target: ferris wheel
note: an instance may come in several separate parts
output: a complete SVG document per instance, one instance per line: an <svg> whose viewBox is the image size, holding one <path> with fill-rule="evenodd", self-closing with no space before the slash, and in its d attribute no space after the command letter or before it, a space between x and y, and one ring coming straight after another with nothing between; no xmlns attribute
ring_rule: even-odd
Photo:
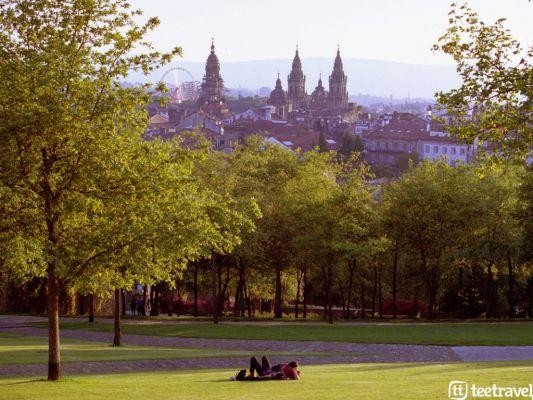
<svg viewBox="0 0 533 400"><path fill-rule="evenodd" d="M165 72L159 81L166 84L170 87L170 96L173 101L180 102L186 100L196 100L198 97L199 89L199 82L195 81L193 76L187 69L180 67L173 67Z"/></svg>

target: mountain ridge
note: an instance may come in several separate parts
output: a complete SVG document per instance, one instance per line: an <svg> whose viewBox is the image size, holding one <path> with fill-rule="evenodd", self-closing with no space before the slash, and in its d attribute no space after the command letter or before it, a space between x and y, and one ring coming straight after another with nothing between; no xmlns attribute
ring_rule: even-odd
<svg viewBox="0 0 533 400"><path fill-rule="evenodd" d="M344 71L348 78L348 91L350 95L361 94L368 94L381 97L411 97L432 98L435 92L456 87L461 83L453 65L433 65L411 64L394 61L358 59L354 58L343 58ZM292 59L276 59L221 62L221 73L226 87L239 88L258 89L262 87L273 88L279 71L285 91L287 87L286 78L290 71ZM333 58L321 57L302 58L302 65L306 80L306 89L309 94L316 87L320 73L326 87L328 83L327 79L333 67ZM155 82L160 80L165 71L175 67L182 67L191 73L195 80L201 81L204 72L205 62L188 62L176 61L157 71L148 76L143 76L139 73L131 74L127 79L136 82Z"/></svg>

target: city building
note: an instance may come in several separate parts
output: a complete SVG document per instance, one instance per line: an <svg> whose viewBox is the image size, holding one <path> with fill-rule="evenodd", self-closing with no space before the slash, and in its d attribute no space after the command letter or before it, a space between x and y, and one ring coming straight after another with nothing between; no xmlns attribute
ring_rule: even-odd
<svg viewBox="0 0 533 400"><path fill-rule="evenodd" d="M475 153L476 146L462 143L448 134L445 125L407 113L393 113L391 117L383 126L378 125L373 129L363 133L367 161L372 164L377 163L382 163L394 165L406 154L416 154L420 160L426 159L432 161L446 159L451 165L470 162Z"/></svg>

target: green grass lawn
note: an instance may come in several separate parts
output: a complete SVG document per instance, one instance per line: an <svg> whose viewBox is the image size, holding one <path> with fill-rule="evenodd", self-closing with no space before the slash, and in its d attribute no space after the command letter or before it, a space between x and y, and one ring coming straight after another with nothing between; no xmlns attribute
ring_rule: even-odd
<svg viewBox="0 0 533 400"><path fill-rule="evenodd" d="M0 378L0 392L5 400L39 399L45 400L82 399L86 400L107 399L128 399L132 398L166 400L253 400L257 399L318 400L375 399L414 400L448 399L448 383L453 380L459 380L480 386L498 385L503 386L525 386L533 381L533 362L508 362L503 363L437 364L424 365L418 364L358 364L303 367L303 379L299 381L231 382L227 379L235 371L225 370L184 371L77 376L65 378L60 382L50 382L28 378Z"/></svg>
<svg viewBox="0 0 533 400"><path fill-rule="evenodd" d="M103 343L91 342L69 339L61 339L61 357L63 362L88 361L116 361L158 359L199 358L207 357L211 358L220 357L242 357L246 360L250 355L250 351L242 350L200 349L132 346L115 347ZM0 364L13 364L46 363L48 355L48 343L46 337L26 337L0 333ZM338 353L326 352L269 352L269 354L275 355L298 356L302 355L311 356L340 355Z"/></svg>
<svg viewBox="0 0 533 400"><path fill-rule="evenodd" d="M243 324L236 324L230 323L217 325L202 323L157 324L123 325L122 330L126 333L145 335L210 338L249 339L292 340L311 341L315 340L347 342L374 343L432 344L441 345L533 345L533 322L519 322L507 323L503 322L485 323L464 322L460 323L396 324L370 324L366 325L313 323L307 324L271 324L265 323ZM61 327L68 329L80 329L112 332L113 328L112 324L102 323L90 323L86 322L74 323L64 322ZM43 328L47 324L36 324Z"/></svg>
<svg viewBox="0 0 533 400"><path fill-rule="evenodd" d="M248 356L248 352L216 350L150 347L134 346L127 346L115 347L101 343L81 341L70 339L63 339L61 345L61 356L63 362L84 361L117 361L147 359L165 359L188 358L207 357ZM7 334L0 334L0 364L46 363L48 358L48 348L47 337L25 337Z"/></svg>

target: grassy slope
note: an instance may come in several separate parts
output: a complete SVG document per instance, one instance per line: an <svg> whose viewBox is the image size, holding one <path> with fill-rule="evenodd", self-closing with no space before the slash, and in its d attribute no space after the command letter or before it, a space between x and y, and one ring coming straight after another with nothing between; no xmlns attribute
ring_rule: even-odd
<svg viewBox="0 0 533 400"><path fill-rule="evenodd" d="M161 348L134 346L112 347L114 346L93 342L87 342L69 339L62 339L62 362L85 361L115 361L145 359L166 359L208 357L241 356L248 356L244 351L200 350L195 349ZM24 337L6 334L0 334L0 364L47 363L48 350L47 337Z"/></svg>
<svg viewBox="0 0 533 400"><path fill-rule="evenodd" d="M246 360L250 355L249 350L236 350L202 349L129 346L114 347L105 343L91 342L69 339L61 339L61 357L63 362L88 361L114 361L164 359L195 358L242 357ZM25 337L0 333L0 364L46 363L48 355L48 345L46 337ZM302 355L313 356L339 355L339 353L327 352L268 352L275 355L298 356Z"/></svg>
<svg viewBox="0 0 533 400"><path fill-rule="evenodd" d="M240 400L271 399L310 400L363 399L368 400L385 399L408 400L448 399L448 385L451 380L461 380L478 385L524 386L530 383L533 375L533 362L508 363L447 364L441 365L400 364L362 364L303 367L303 381L245 382L229 382L228 377L234 372L226 370L167 372L78 376L67 378L60 382L50 382L19 378L0 378L0 390L5 400L18 399L60 400L77 398L86 400L105 399L125 399L132 398L166 400Z"/></svg>
<svg viewBox="0 0 533 400"><path fill-rule="evenodd" d="M158 324L136 325L122 325L123 332L144 335L210 338L254 339L287 340L314 340L348 342L373 343L435 344L442 345L533 345L533 322L526 322L502 323L461 323L405 324L375 324L363 325L341 324L330 325L321 323L305 324L263 324L259 323L251 324L223 324L215 325L202 323ZM74 329L91 329L101 331L112 331L112 325L103 323L90 324L84 322L80 323L62 323L63 328Z"/></svg>

